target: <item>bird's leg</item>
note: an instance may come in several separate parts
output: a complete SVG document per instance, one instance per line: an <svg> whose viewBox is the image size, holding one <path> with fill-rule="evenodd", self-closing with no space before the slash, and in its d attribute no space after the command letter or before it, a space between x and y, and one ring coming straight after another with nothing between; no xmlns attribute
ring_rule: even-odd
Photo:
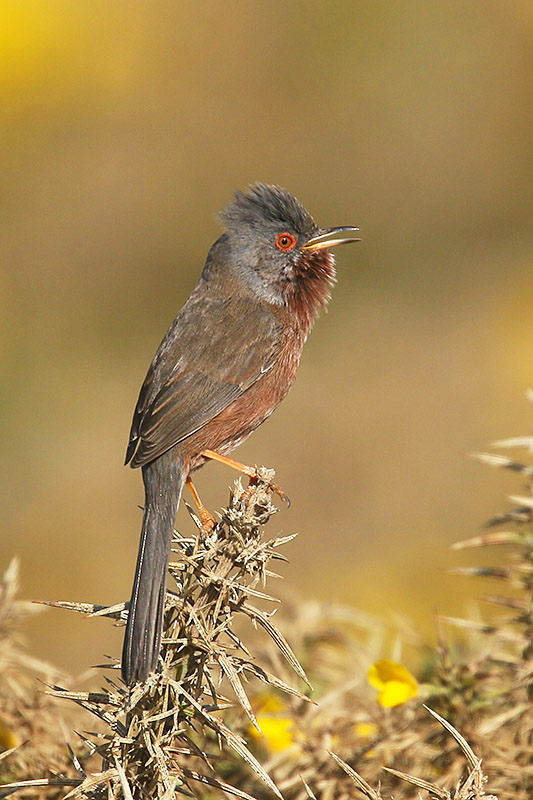
<svg viewBox="0 0 533 800"><path fill-rule="evenodd" d="M236 470L245 475L250 479L250 483L257 481L257 472L255 468L234 460L211 450L205 450L200 454L205 458L218 461ZM276 494L290 506L290 500L286 494L278 485L271 483L268 488Z"/></svg>
<svg viewBox="0 0 533 800"><path fill-rule="evenodd" d="M194 502L197 507L200 519L202 523L201 529L202 533L209 533L214 527L216 523L215 519L206 508L203 504L195 487L190 477L187 477L186 484L190 491L193 498Z"/></svg>

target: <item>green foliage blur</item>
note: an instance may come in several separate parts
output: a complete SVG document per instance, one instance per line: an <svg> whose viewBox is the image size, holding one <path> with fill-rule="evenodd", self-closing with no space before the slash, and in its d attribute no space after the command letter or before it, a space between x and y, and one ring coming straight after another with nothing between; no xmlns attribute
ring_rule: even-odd
<svg viewBox="0 0 533 800"><path fill-rule="evenodd" d="M472 587L439 572L454 559L446 545L469 534L499 504L502 476L492 476L465 457L492 440L526 430L530 422L523 391L533 384L532 182L533 178L533 8L528 0L466 0L462 3L364 0L269 2L141 2L0 0L1 316L2 528L0 570L15 552L21 556L24 597L114 603L128 598L141 519L141 478L121 466L137 391L159 341L195 283L209 247L220 232L214 214L230 200L234 189L257 180L285 185L308 207L320 225L359 224L363 242L336 252L339 277L328 315L321 318L308 343L294 390L272 418L237 453L240 460L272 466L294 505L278 517L279 530L302 532L290 549L287 587L303 596L340 599L372 612L406 611L430 628L435 607L448 614L463 610ZM34 651L71 670L101 660L102 652L119 654L121 634L104 622L65 618L55 610L29 629ZM210 509L225 504L232 473L212 464L198 476L198 488ZM177 519L181 530L191 523L183 507Z"/></svg>

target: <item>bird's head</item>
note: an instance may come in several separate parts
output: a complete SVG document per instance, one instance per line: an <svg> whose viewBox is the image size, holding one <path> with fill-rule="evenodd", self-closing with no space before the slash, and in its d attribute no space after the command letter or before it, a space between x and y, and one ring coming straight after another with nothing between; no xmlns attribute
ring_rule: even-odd
<svg viewBox="0 0 533 800"><path fill-rule="evenodd" d="M358 240L351 235L359 229L353 227L319 228L303 205L291 194L281 187L258 183L249 187L248 193L237 191L233 202L222 211L219 217L225 229L224 248L228 250L225 260L246 284L264 300L277 305L308 304L313 317L329 297L329 288L335 279L334 259L328 248Z"/></svg>

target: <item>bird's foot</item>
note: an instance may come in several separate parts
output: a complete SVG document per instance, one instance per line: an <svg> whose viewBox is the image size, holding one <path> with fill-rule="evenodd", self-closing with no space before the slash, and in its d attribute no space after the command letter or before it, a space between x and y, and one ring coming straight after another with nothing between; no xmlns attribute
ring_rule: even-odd
<svg viewBox="0 0 533 800"><path fill-rule="evenodd" d="M215 518L205 509L199 510L200 520L202 524L200 529L201 535L206 535L210 533L214 528L216 524Z"/></svg>
<svg viewBox="0 0 533 800"><path fill-rule="evenodd" d="M190 491L198 511L198 514L201 524L200 530L202 535L207 535L212 531L216 524L216 520L203 504L195 487L190 477L186 478L186 484Z"/></svg>
<svg viewBox="0 0 533 800"><path fill-rule="evenodd" d="M268 490L272 493L277 495L282 501L286 503L287 507L290 508L291 502L289 497L276 483L270 483L268 486ZM254 487L257 485L258 479L257 473L254 476L250 477L249 485L245 490L242 496L243 501L247 501L251 495Z"/></svg>
<svg viewBox="0 0 533 800"><path fill-rule="evenodd" d="M205 450L201 454L207 459L216 460L232 468L245 475L250 479L250 483L243 496L246 500L251 492L251 488L255 485L258 479L257 468L239 462L220 454L215 451ZM287 494L275 483L269 483L269 490L276 495L290 507L290 500Z"/></svg>

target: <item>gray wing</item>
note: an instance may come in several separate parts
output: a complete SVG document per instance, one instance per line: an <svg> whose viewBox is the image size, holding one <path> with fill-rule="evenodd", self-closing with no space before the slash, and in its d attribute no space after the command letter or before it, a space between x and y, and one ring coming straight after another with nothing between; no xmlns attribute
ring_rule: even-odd
<svg viewBox="0 0 533 800"><path fill-rule="evenodd" d="M251 299L239 297L222 298L210 296L199 287L191 296L165 336L154 358L142 387L134 414L126 458L134 468L148 463L197 431L231 404L273 366L281 333L279 322L269 309L259 305Z"/></svg>

